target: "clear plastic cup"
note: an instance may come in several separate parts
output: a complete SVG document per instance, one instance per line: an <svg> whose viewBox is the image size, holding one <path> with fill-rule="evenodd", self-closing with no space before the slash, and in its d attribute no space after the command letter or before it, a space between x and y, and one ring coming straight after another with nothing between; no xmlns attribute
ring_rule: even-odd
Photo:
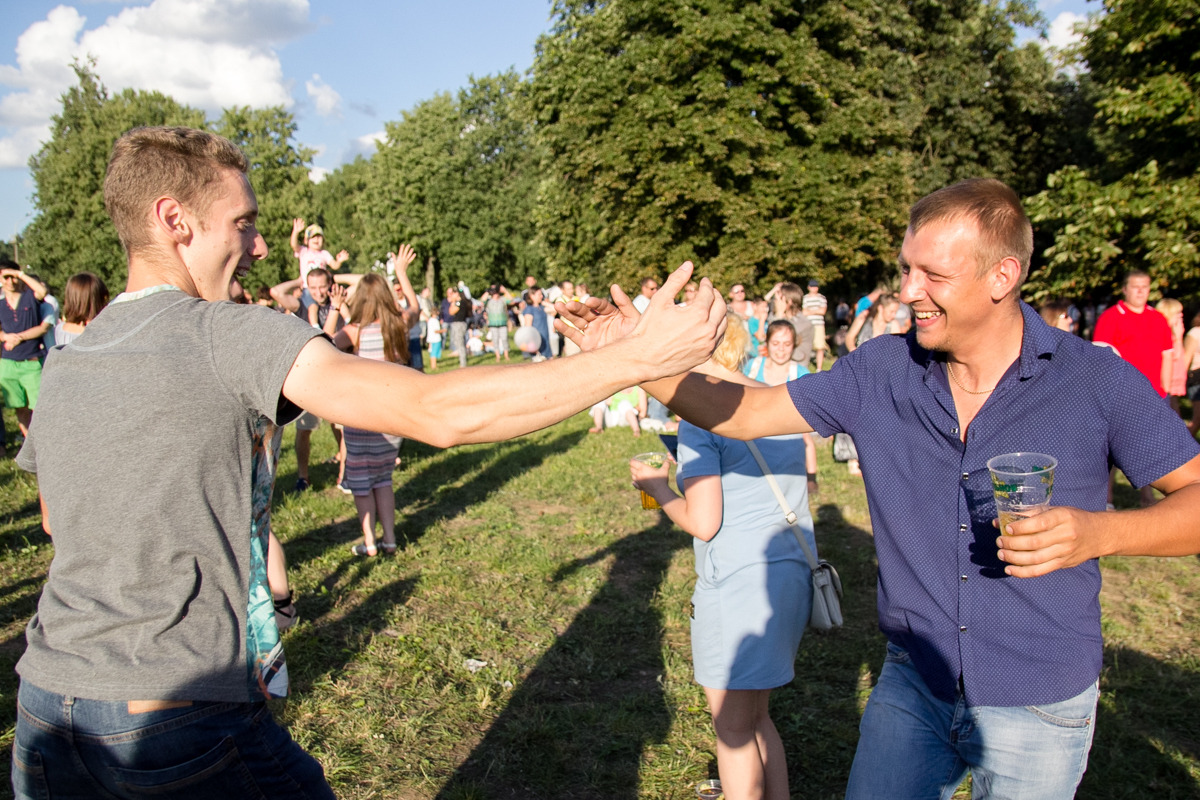
<svg viewBox="0 0 1200 800"><path fill-rule="evenodd" d="M723 796L721 781L717 779L712 779L699 782L696 787L696 796L702 800L720 800Z"/></svg>
<svg viewBox="0 0 1200 800"><path fill-rule="evenodd" d="M1002 532L1010 523L1041 513L1049 508L1053 488L1054 472L1058 461L1052 456L1040 453L1017 452L993 457L987 463L992 480L996 510Z"/></svg>

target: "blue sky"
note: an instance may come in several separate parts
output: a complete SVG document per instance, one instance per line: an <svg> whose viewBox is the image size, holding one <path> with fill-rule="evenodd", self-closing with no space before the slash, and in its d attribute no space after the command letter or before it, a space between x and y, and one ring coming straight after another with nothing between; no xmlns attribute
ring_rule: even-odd
<svg viewBox="0 0 1200 800"><path fill-rule="evenodd" d="M549 28L550 0L438 0L141 0L137 2L19 0L7 3L0 38L0 239L9 239L32 219L32 182L25 164L45 138L60 96L74 81L70 60L91 53L101 79L112 92L127 88L159 90L216 118L223 107L283 105L295 115L298 142L316 149L314 177L373 149L372 137L382 133L385 122L439 92L456 92L470 79L514 68L522 73L532 65L536 38ZM1051 41L1060 41L1074 19L1101 8L1096 0L1040 0L1040 6L1052 26Z"/></svg>

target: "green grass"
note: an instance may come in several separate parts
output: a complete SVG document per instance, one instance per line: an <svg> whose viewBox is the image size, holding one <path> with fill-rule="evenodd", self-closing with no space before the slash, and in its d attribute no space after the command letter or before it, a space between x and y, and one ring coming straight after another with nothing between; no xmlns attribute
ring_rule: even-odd
<svg viewBox="0 0 1200 800"><path fill-rule="evenodd" d="M285 637L294 695L275 709L296 739L322 762L340 798L692 798L694 782L716 775L712 729L701 690L691 681L687 609L693 581L691 539L640 506L628 479L627 458L658 444L652 435L636 441L625 428L588 436L585 414L514 442L438 451L410 440L395 475L400 549L394 558L361 559L348 552L358 532L352 501L334 489L334 467L320 463L334 451L327 425L314 436L313 490L296 496L292 433L286 434L276 498L274 527L285 544L301 620ZM1101 715L1081 798L1192 798L1200 796L1200 659L1200 563L1195 559L1107 559L1104 604L1107 642ZM794 796L840 799L856 744L858 719L885 651L874 613L875 557L861 482L830 461L828 445L820 449L822 491L813 504L821 553L837 565L847 589L845 629L830 636L807 635L799 650L796 681L774 694L773 714L786 746ZM38 527L35 482L8 460L0 462L0 748L12 744L16 663L53 549ZM1118 502L1136 504L1136 494L1122 485ZM474 673L464 666L468 658L488 662Z"/></svg>

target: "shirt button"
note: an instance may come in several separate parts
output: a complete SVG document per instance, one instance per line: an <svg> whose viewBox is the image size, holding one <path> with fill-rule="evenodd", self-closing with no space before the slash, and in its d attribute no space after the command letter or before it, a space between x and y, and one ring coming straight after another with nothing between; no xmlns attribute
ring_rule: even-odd
<svg viewBox="0 0 1200 800"><path fill-rule="evenodd" d="M954 426L951 430L952 433L957 435L959 432L959 428Z"/></svg>
<svg viewBox="0 0 1200 800"><path fill-rule="evenodd" d="M960 524L959 528L960 532L964 532L968 530L968 525L964 523Z"/></svg>
<svg viewBox="0 0 1200 800"><path fill-rule="evenodd" d="M968 480L969 478L969 473L967 472L963 472L962 475L962 479L964 480Z"/></svg>
<svg viewBox="0 0 1200 800"><path fill-rule="evenodd" d="M963 575L959 577L962 582L966 582L968 581L968 577L967 575Z"/></svg>
<svg viewBox="0 0 1200 800"><path fill-rule="evenodd" d="M967 631L967 627L965 626L960 626L959 630L961 631L959 632L965 632Z"/></svg>

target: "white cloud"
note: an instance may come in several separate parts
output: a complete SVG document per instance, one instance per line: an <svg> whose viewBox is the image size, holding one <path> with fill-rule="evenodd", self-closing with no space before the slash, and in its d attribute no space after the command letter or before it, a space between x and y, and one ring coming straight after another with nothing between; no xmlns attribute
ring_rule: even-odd
<svg viewBox="0 0 1200 800"><path fill-rule="evenodd" d="M311 182L316 183L320 183L333 171L329 169L322 167L315 166L309 171L308 176Z"/></svg>
<svg viewBox="0 0 1200 800"><path fill-rule="evenodd" d="M341 117L341 105L342 99L339 93L321 79L319 74L314 74L312 80L306 81L306 89L310 98L314 101L318 114L323 117Z"/></svg>
<svg viewBox="0 0 1200 800"><path fill-rule="evenodd" d="M1076 30L1076 26L1087 21L1085 16L1069 12L1060 12L1051 23L1046 38L1049 46L1057 50L1062 50L1077 43L1081 37L1080 33Z"/></svg>
<svg viewBox="0 0 1200 800"><path fill-rule="evenodd" d="M84 31L86 20L76 9L62 4L21 34L17 42L17 65L0 65L0 83L18 90L0 97L0 168L23 167L49 132L50 117L59 111L60 96L76 81L70 65L76 60L96 59L94 69L110 92L127 88L158 91L215 116L224 108L236 105L258 107L294 104L274 46L312 31L308 0L153 0L149 5L128 7L90 31Z"/></svg>

